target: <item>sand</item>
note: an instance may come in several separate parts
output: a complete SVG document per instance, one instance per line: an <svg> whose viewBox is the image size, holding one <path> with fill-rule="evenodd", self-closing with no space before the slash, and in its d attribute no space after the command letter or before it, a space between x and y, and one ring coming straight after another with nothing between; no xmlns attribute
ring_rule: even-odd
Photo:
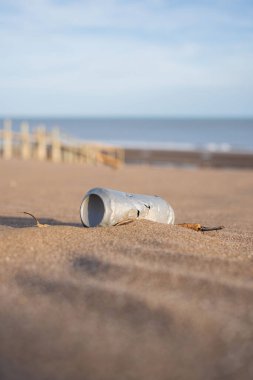
<svg viewBox="0 0 253 380"><path fill-rule="evenodd" d="M193 170L138 166L127 167L117 171L104 167L91 167L33 162L2 161L0 168L0 379L30 380L105 379L151 379L253 379L253 217L253 171L199 169ZM85 191L96 186L103 186L131 192L160 195L170 202L176 212L176 223L194 222L209 226L226 225L225 229L218 232L201 233L178 227L143 221L138 221L125 226L86 229L80 225L79 207ZM22 210L32 212L43 222L52 225L46 228L36 228L32 219L22 214Z"/></svg>

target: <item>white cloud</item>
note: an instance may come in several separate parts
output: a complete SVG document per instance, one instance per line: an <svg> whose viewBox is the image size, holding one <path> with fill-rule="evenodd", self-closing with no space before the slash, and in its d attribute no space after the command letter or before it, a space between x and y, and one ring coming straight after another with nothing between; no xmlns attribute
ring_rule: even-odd
<svg viewBox="0 0 253 380"><path fill-rule="evenodd" d="M234 27L247 29L249 21L247 17L236 17L232 14L226 15L216 10L184 6L180 8L168 6L168 2L151 0L147 1L124 2L113 0L74 1L63 4L47 0L10 0L8 4L17 8L16 12L2 12L0 41L2 57L0 64L0 100L5 96L4 107L15 110L14 102L18 103L17 94L24 93L38 113L41 106L36 100L36 94L41 93L46 102L46 95L53 94L68 105L66 112L78 112L72 103L71 99L89 98L94 104L89 107L103 113L105 96L108 113L113 113L115 103L123 102L119 108L124 112L124 103L136 111L136 107L131 103L138 102L139 97L146 99L147 103L158 102L152 106L158 112L165 113L166 109L161 99L162 94L168 97L173 93L177 95L180 103L180 93L189 93L189 89L201 91L201 87L211 94L215 88L227 93L224 89L240 88L238 93L242 93L242 89L253 86L253 54L249 48L253 39L249 32L246 39L244 34L235 41L222 41L224 31L220 28L221 40L209 40L212 29L208 23L212 21L215 26L222 25L226 28L234 22ZM12 97L12 104L7 104L6 99ZM48 110L53 106L52 101L48 101ZM5 109L0 107L0 112L4 113Z"/></svg>

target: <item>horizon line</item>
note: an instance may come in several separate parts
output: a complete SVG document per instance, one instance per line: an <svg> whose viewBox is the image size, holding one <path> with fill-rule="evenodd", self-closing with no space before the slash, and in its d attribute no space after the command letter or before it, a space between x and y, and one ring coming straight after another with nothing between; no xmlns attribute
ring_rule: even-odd
<svg viewBox="0 0 253 380"><path fill-rule="evenodd" d="M126 115L122 114L116 115L73 115L58 115L54 114L50 115L51 114L37 115L9 115L11 114L1 115L0 113L0 120L31 119L102 119L133 119L187 119L218 119L253 119L253 115L181 115L183 116L177 115Z"/></svg>

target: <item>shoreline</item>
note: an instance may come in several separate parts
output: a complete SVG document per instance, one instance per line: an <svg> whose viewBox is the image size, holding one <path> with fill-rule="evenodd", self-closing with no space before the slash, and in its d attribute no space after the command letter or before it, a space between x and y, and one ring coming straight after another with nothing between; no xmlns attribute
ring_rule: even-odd
<svg viewBox="0 0 253 380"><path fill-rule="evenodd" d="M228 152L201 150L173 150L137 148L129 148L125 150L125 160L126 164L144 164L172 166L195 167L231 168L249 169L253 169L253 153L235 152L234 151Z"/></svg>

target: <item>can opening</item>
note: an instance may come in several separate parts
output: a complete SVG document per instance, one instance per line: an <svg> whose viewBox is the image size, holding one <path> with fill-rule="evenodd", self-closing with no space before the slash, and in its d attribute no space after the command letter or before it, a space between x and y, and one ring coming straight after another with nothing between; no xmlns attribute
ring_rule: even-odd
<svg viewBox="0 0 253 380"><path fill-rule="evenodd" d="M101 222L103 218L105 213L105 209L103 201L100 196L99 196L95 194L92 194L87 197L84 200L81 206L81 218L84 225L88 227L94 227L98 226Z"/></svg>

